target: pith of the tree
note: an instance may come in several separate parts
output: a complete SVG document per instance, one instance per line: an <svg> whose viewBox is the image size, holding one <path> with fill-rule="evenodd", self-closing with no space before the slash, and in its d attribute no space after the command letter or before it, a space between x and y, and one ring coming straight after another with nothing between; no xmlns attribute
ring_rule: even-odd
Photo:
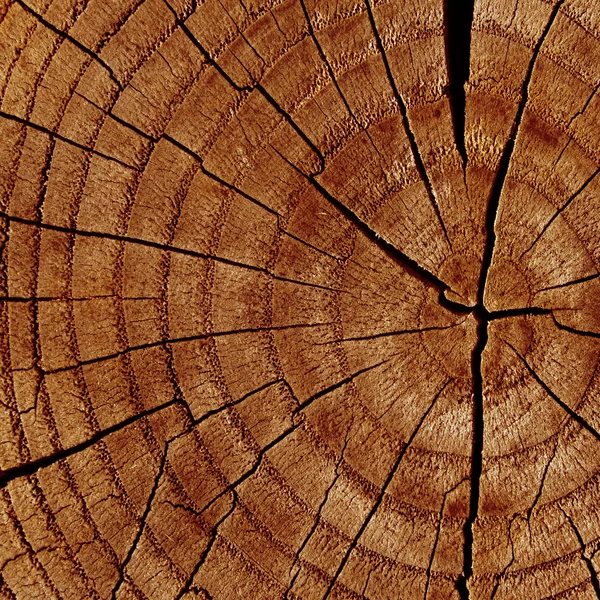
<svg viewBox="0 0 600 600"><path fill-rule="evenodd" d="M471 599L600 598L600 177L600 97L600 8L579 0L339 0L135 0L3 0L0 8L0 599L222 600Z"/></svg>

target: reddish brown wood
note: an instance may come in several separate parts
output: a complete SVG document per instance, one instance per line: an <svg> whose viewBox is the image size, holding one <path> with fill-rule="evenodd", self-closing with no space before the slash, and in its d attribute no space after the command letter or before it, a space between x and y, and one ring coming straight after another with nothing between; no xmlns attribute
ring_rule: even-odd
<svg viewBox="0 0 600 600"><path fill-rule="evenodd" d="M0 3L0 362L0 599L289 599L600 599L600 219L599 166L600 12L594 3L577 0L380 0L286 0L274 2L239 0L5 0Z"/></svg>

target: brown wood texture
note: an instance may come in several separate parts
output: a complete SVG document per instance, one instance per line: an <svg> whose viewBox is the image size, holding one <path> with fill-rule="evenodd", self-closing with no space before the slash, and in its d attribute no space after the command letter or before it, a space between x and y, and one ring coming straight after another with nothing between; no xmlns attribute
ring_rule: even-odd
<svg viewBox="0 0 600 600"><path fill-rule="evenodd" d="M296 600L395 599L600 599L600 94L600 7L590 0L204 0L1 0L0 7L0 599Z"/></svg>

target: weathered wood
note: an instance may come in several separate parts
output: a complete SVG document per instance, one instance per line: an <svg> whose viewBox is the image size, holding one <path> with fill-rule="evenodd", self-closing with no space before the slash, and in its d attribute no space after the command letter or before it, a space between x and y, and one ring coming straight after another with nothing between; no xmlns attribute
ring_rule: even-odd
<svg viewBox="0 0 600 600"><path fill-rule="evenodd" d="M4 0L0 5L0 265L0 598L207 599L491 599L600 598L600 277L600 102L600 9L581 0L379 0L285 0L278 2L167 0Z"/></svg>

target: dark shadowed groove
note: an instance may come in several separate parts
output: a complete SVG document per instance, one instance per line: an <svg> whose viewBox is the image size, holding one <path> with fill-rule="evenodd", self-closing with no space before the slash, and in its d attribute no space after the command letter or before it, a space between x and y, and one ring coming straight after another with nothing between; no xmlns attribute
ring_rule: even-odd
<svg viewBox="0 0 600 600"><path fill-rule="evenodd" d="M469 599L468 581L473 573L473 526L478 514L483 457L484 425L483 392L482 358L488 339L488 320L480 320L477 327L477 343L473 351L472 358L473 398L473 430L471 472L471 490L468 516L464 526L463 573L457 582L457 587L461 600Z"/></svg>
<svg viewBox="0 0 600 600"><path fill-rule="evenodd" d="M108 73L110 78L117 86L121 90L123 90L123 84L118 80L111 67L95 53L69 34L65 32L53 25L42 16L21 0L16 0L16 3L26 12L41 23L45 27L61 38L67 40L74 45L81 51L104 68Z"/></svg>
<svg viewBox="0 0 600 600"><path fill-rule="evenodd" d="M103 239L119 242L139 245L170 253L186 255L206 260L212 260L219 263L265 274L276 280L333 292L339 292L339 290L322 285L289 278L277 275L265 268L193 250L149 240L105 232L92 231L60 226L7 214L0 210L0 217L10 222L18 223L52 231L56 231L70 235Z"/></svg>
<svg viewBox="0 0 600 600"><path fill-rule="evenodd" d="M449 97L452 115L456 144L464 163L467 161L465 141L465 114L466 102L465 85L469 78L470 66L470 55L471 33L474 9L474 0L444 0L444 15L445 47L449 86Z"/></svg>
<svg viewBox="0 0 600 600"><path fill-rule="evenodd" d="M594 566L590 557L586 555L585 550L586 545L580 532L570 515L559 505L560 510L562 511L569 523L577 539L581 549L581 558L586 565L590 574L590 578L596 597L600 600L600 583Z"/></svg>
<svg viewBox="0 0 600 600"><path fill-rule="evenodd" d="M432 184L423 161L416 142L416 139L409 122L406 105L402 96L399 91L394 79L384 46L377 27L371 7L370 0L364 0L369 20L376 44L383 61L386 73L388 79L400 111L405 131L410 144L411 152L420 176L426 188L430 201L448 244L452 249L452 244L442 218L438 203L434 193Z"/></svg>
<svg viewBox="0 0 600 600"><path fill-rule="evenodd" d="M498 165L498 170L491 191L486 214L485 227L487 232L478 293L478 302L482 307L484 297L487 278L491 264L496 240L495 228L500 200L507 176L509 167L529 95L529 87L540 50L553 24L557 14L564 0L559 0L554 7L544 30L535 46L522 87L520 100L510 133Z"/></svg>
<svg viewBox="0 0 600 600"><path fill-rule="evenodd" d="M560 405L566 413L583 428L599 441L600 441L600 432L591 425L578 413L556 395L543 380L539 377L535 371L522 355L518 351L514 346L505 340L503 340L513 351L523 364L533 378L556 403Z"/></svg>
<svg viewBox="0 0 600 600"><path fill-rule="evenodd" d="M408 449L439 398L453 380L449 379L435 395L428 407L421 417L406 443L398 455L394 464L390 470L372 507L354 537L351 541L341 561L336 572L330 582L322 600L327 600L330 596L340 576L349 560L352 553L358 544L360 539L374 516L384 500L387 489L391 483L402 461L405 454Z"/></svg>
<svg viewBox="0 0 600 600"><path fill-rule="evenodd" d="M4 487L11 481L17 478L34 474L41 469L52 465L92 446L111 434L119 431L131 425L141 419L175 405L185 406L181 400L175 399L148 410L141 412L96 433L85 441L65 449L59 450L54 453L24 464L4 470L0 474L0 488Z"/></svg>
<svg viewBox="0 0 600 600"><path fill-rule="evenodd" d="M510 316L522 316L526 314L547 314L541 309L526 309L528 313L523 313L523 309L490 313L485 308L484 300L487 280L492 261L496 240L495 228L499 209L499 204L529 95L529 88L535 66L542 46L553 24L557 14L564 0L559 0L552 10L547 23L533 51L522 87L520 100L509 136L500 159L496 176L491 191L487 206L485 223L486 237L477 295L478 315L480 319L477 329L477 342L472 355L473 401L473 432L471 486L469 514L464 526L463 573L456 583L461 600L468 600L470 596L468 584L473 572L473 544L474 540L473 527L478 516L481 478L483 462L484 423L482 359L488 338L488 322L494 318Z"/></svg>
<svg viewBox="0 0 600 600"><path fill-rule="evenodd" d="M596 177L600 172L600 167L593 172L591 176L584 181L584 182L567 200L554 214L547 222L531 244L520 256L521 260L532 249L548 229L557 217L570 205L573 200L579 196Z"/></svg>
<svg viewBox="0 0 600 600"><path fill-rule="evenodd" d="M555 289L558 289L591 281L600 277L600 273L595 273L590 275L586 276L573 280L563 283L545 287L540 289L535 292L538 293Z"/></svg>
<svg viewBox="0 0 600 600"><path fill-rule="evenodd" d="M0 111L0 117L20 124L38 131L47 135L52 139L56 139L79 149L120 165L128 169L139 172L142 170L134 165L131 165L117 158L101 152L93 148L77 142L41 125L13 114Z"/></svg>
<svg viewBox="0 0 600 600"><path fill-rule="evenodd" d="M392 259L401 265L410 274L433 287L438 291L440 304L452 312L462 314L471 312L472 308L449 300L444 295L444 290L451 290L450 286L378 234L355 213L329 192L314 176L310 176L305 173L283 155L276 148L272 149L290 166L309 182L321 195L371 241Z"/></svg>

